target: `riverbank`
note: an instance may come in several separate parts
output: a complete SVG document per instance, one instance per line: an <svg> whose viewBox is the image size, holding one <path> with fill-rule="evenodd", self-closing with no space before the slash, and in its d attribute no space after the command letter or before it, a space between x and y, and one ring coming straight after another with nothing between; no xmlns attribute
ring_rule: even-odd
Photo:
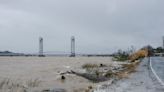
<svg viewBox="0 0 164 92"><path fill-rule="evenodd" d="M131 75L127 76L129 77L118 81L115 83L111 85L105 84L101 84L103 85L99 86L95 92L110 92L108 91L113 92L164 92L164 89L161 87L152 73L149 67L148 59L144 59L136 69L136 72L131 74Z"/></svg>

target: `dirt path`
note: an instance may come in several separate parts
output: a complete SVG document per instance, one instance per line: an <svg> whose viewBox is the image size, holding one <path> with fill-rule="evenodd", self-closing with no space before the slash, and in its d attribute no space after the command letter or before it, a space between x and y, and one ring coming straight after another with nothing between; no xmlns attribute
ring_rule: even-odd
<svg viewBox="0 0 164 92"><path fill-rule="evenodd" d="M162 88L156 80L152 73L151 72L149 68L148 59L144 59L140 64L136 70L136 72L132 74L126 79L121 80L117 82L116 83L106 87L106 88L102 90L103 89L100 89L94 92L164 92L164 88L163 90Z"/></svg>

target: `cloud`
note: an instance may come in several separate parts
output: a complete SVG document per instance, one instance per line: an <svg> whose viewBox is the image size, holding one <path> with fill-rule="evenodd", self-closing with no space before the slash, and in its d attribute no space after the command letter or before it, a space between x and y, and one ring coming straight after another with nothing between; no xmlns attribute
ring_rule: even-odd
<svg viewBox="0 0 164 92"><path fill-rule="evenodd" d="M45 51L61 51L70 52L70 38L73 34L76 38L76 47L77 52L84 53L112 53L114 50L119 48L126 49L132 45L136 46L137 49L145 45L150 44L154 46L161 46L161 39L164 33L163 28L164 30L164 13L163 0L100 0L45 0L1 0L0 3L0 40L1 43L0 50L10 50L18 52L38 52L38 36L44 36Z"/></svg>

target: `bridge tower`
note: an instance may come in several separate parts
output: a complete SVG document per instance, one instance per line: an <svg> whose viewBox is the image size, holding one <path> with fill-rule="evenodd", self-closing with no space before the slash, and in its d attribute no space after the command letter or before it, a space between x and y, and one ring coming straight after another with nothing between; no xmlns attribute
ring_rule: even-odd
<svg viewBox="0 0 164 92"><path fill-rule="evenodd" d="M70 57L75 57L76 56L75 53L75 37L73 35L71 38L71 53Z"/></svg>
<svg viewBox="0 0 164 92"><path fill-rule="evenodd" d="M44 57L43 50L43 38L41 36L39 39L39 57Z"/></svg>

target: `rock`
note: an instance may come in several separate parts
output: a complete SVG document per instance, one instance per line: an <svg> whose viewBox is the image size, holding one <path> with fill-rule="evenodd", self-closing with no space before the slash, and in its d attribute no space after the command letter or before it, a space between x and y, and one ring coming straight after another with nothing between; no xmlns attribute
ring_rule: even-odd
<svg viewBox="0 0 164 92"><path fill-rule="evenodd" d="M41 92L51 92L51 90L50 89L46 89Z"/></svg>
<svg viewBox="0 0 164 92"><path fill-rule="evenodd" d="M101 64L100 63L100 67L103 67L105 65Z"/></svg>
<svg viewBox="0 0 164 92"><path fill-rule="evenodd" d="M65 80L66 79L65 76L61 76L61 80Z"/></svg>
<svg viewBox="0 0 164 92"><path fill-rule="evenodd" d="M65 91L67 90L58 88L56 89L52 89L52 90L50 89L46 89L40 92L67 92Z"/></svg>

